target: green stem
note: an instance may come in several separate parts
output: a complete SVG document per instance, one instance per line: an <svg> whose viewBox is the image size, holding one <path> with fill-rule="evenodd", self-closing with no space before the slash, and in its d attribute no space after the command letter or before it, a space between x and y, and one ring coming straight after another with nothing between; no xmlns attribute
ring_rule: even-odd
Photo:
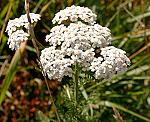
<svg viewBox="0 0 150 122"><path fill-rule="evenodd" d="M74 69L74 97L75 97L75 107L76 107L76 115L79 115L77 114L77 105L78 105L78 90L80 89L78 88L79 72L78 72L78 63L77 62L75 63L75 69ZM77 117L77 116L76 117ZM77 118L76 118L77 119Z"/></svg>

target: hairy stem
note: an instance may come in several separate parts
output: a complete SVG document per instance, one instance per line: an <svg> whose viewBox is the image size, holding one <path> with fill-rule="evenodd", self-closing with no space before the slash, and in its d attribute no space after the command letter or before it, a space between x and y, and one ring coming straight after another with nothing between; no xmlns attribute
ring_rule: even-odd
<svg viewBox="0 0 150 122"><path fill-rule="evenodd" d="M76 61L75 65L74 76L74 93L75 101L76 113L76 117L75 115L77 121L78 112L77 108L78 102L78 92L79 88L78 88L79 74L78 68L78 64Z"/></svg>

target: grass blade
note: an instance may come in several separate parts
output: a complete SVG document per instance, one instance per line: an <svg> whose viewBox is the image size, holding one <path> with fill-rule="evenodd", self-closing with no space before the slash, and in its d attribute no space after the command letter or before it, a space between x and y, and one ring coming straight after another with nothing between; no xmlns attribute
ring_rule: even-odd
<svg viewBox="0 0 150 122"><path fill-rule="evenodd" d="M17 70L17 65L21 57L21 56L23 53L25 49L26 43L26 41L24 42L20 45L20 48L16 51L14 56L13 57L12 61L11 62L8 70L2 85L2 87L0 95L0 106L3 101L5 97L7 90L8 90L12 80Z"/></svg>
<svg viewBox="0 0 150 122"><path fill-rule="evenodd" d="M145 121L150 122L150 119L147 118L137 113L127 109L124 107L115 103L108 101L102 101L98 104L101 105L109 107L114 107L123 111L137 117Z"/></svg>

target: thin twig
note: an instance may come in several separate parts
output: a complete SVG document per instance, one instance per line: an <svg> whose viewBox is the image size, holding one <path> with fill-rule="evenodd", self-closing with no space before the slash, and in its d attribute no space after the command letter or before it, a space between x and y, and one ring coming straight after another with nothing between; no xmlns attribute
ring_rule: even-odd
<svg viewBox="0 0 150 122"><path fill-rule="evenodd" d="M109 27L110 24L115 18L119 12L120 11L116 11L114 15L110 18L105 26L108 27Z"/></svg>
<svg viewBox="0 0 150 122"><path fill-rule="evenodd" d="M136 18L135 17L126 7L123 7L123 8L133 19L134 17L135 19L143 28L144 24L140 21L142 20Z"/></svg>
<svg viewBox="0 0 150 122"><path fill-rule="evenodd" d="M137 55L142 52L146 49L150 47L150 43L147 44L139 50L130 56L129 59L131 59L135 57Z"/></svg>
<svg viewBox="0 0 150 122"><path fill-rule="evenodd" d="M113 107L114 115L113 115L116 121L119 122L124 122L124 121L120 114L115 107Z"/></svg>
<svg viewBox="0 0 150 122"><path fill-rule="evenodd" d="M34 32L33 27L31 23L31 19L29 15L30 12L29 7L29 0L25 0L25 8L27 16L27 17L29 24L29 32L32 38L32 41L33 45L36 50L36 52L39 60L40 54L38 48L36 44L36 38Z"/></svg>
<svg viewBox="0 0 150 122"><path fill-rule="evenodd" d="M138 15L133 18L130 18L126 20L128 21L126 22L131 23L135 21L140 20L146 17L149 17L150 16L150 12L146 12L148 13L143 13L142 15Z"/></svg>
<svg viewBox="0 0 150 122"><path fill-rule="evenodd" d="M8 61L9 57L8 57L4 62L1 67L0 70L0 77L1 77L5 69L6 65L7 65L9 60Z"/></svg>
<svg viewBox="0 0 150 122"><path fill-rule="evenodd" d="M13 0L10 0L9 6L8 9L4 23L2 27L2 29L0 35L0 45L1 43L2 37L6 27L6 23L7 23L9 19L12 6Z"/></svg>
<svg viewBox="0 0 150 122"><path fill-rule="evenodd" d="M34 32L33 27L31 23L31 19L29 15L30 12L29 7L29 0L25 0L25 8L27 16L27 17L29 24L29 33L31 34L32 40L33 45L36 50L36 52L40 65L42 68L41 68L43 73L45 74L42 66L40 60L40 53L38 48L36 44L36 38ZM44 74L44 80L48 89L48 90L50 97L51 100L54 107L56 111L55 110L56 113L56 117L57 115L58 122L61 122L57 109L52 96L51 91L50 89L46 78Z"/></svg>
<svg viewBox="0 0 150 122"><path fill-rule="evenodd" d="M54 3L54 1L49 1L41 10L39 14L42 15L45 10L47 10L47 9L51 3Z"/></svg>

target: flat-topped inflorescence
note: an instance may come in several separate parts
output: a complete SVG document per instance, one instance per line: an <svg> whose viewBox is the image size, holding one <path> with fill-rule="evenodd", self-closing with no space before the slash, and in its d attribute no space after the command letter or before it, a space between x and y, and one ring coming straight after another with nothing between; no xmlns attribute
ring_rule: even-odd
<svg viewBox="0 0 150 122"><path fill-rule="evenodd" d="M85 7L76 6L73 6L69 7L65 8L67 9L62 10L56 14L53 20L52 20L54 24L57 23L59 24L57 25L51 29L50 33L46 37L46 42L50 42L49 43L51 47L46 49L47 51L42 52L40 59L43 66L43 69L50 79L62 81L60 80L65 76L73 77L72 76L72 69L77 62L82 69L82 71L90 72L90 74L94 74L95 79L105 78L109 78L114 74L127 70L127 67L130 63L130 61L125 54L125 51L119 49L112 46L110 46L111 42L111 34L109 29L98 24L96 24L96 15L89 9ZM61 60L57 57L55 53L60 53L61 51L60 57L63 53L63 58L61 58ZM51 56L55 56L52 59ZM59 68L63 66L63 69ZM55 66L56 64L57 68L53 66ZM64 62L66 62L66 66ZM65 61L69 61L68 65L68 62ZM66 23L63 22L66 21ZM52 48L53 50L50 49ZM50 60L53 59L52 61Z"/></svg>
<svg viewBox="0 0 150 122"><path fill-rule="evenodd" d="M130 64L130 60L128 58L125 54L126 54L126 52L120 49L116 48L112 46L107 46L109 47L102 48L100 54L101 55L97 58L93 58L95 59L91 62L90 70L93 72L95 72L95 78L98 79L103 78L101 77L105 78L109 78L114 74L118 74L116 73L122 72L127 70L127 66Z"/></svg>
<svg viewBox="0 0 150 122"><path fill-rule="evenodd" d="M95 21L97 17L97 15L92 12L89 8L85 7L82 7L73 5L70 7L65 7L67 8L63 10L59 10L61 11L57 13L56 14L52 21L54 25L56 23L60 24L64 21L67 21L68 20L72 22L78 22L76 21L81 20L89 24L91 24L95 23Z"/></svg>
<svg viewBox="0 0 150 122"><path fill-rule="evenodd" d="M40 60L42 64L42 68L44 69L44 73L46 73L47 74L49 79L58 79L56 80L61 81L64 76L68 76L71 77L73 72L71 66L74 63L73 60L69 59L70 58L65 58L65 52L61 51L62 50L57 50L53 47L48 47L50 48L44 48L46 49L42 50L40 58Z"/></svg>
<svg viewBox="0 0 150 122"><path fill-rule="evenodd" d="M86 50L92 48L100 48L105 47L111 44L111 34L109 29L98 24L91 25L87 25L79 21L80 22L74 23L70 23L70 25L68 27L62 24L54 27L51 29L50 34L46 36L46 41L49 42L50 45L55 47L60 46L61 46L61 49L65 50L68 48L80 49L85 51Z"/></svg>

